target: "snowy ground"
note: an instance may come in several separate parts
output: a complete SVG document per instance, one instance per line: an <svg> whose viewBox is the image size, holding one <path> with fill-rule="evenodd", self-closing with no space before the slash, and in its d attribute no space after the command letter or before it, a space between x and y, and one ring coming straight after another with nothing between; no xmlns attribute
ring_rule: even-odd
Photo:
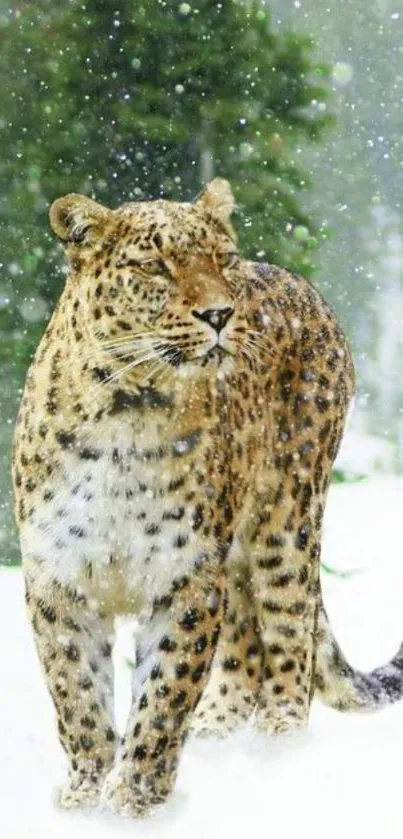
<svg viewBox="0 0 403 839"><path fill-rule="evenodd" d="M32 839L113 839L128 836L174 839L237 839L241 837L308 837L371 836L378 837L401 836L403 831L402 759L403 745L403 703L372 717L346 716L314 704L309 731L292 742L274 742L247 730L225 742L190 741L183 758L176 792L171 802L147 823L127 821L99 813L73 815L59 812L53 802L55 789L64 776L64 759L57 741L52 710L38 666L24 612L21 573L14 569L0 571L0 636L2 640L2 684L0 695L0 835L5 839L20 837ZM325 531L324 563L342 570L358 569L354 575L341 578L324 574L326 601L337 635L352 663L362 668L373 667L391 656L403 635L403 559L400 548L403 507L403 481L386 477L331 488Z"/></svg>

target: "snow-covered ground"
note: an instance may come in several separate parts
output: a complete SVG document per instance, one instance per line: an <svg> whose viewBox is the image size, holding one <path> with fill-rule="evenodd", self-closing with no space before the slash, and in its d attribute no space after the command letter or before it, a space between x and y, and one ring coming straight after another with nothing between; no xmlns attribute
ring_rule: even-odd
<svg viewBox="0 0 403 839"><path fill-rule="evenodd" d="M314 703L309 730L291 742L269 740L247 729L227 741L190 741L186 748L180 770L177 789L171 802L150 820L136 823L96 812L77 814L62 813L53 805L55 789L64 776L64 760L57 739L52 708L43 683L24 612L20 570L0 570L1 689L0 694L0 835L5 839L20 837L32 839L117 839L126 835L159 839L233 839L259 836L287 839L297 837L402 836L403 828L402 766L403 760L403 703L372 716L344 716ZM332 486L325 525L324 563L343 571L357 570L352 576L323 575L326 601L337 635L352 663L362 668L374 667L392 655L403 635L403 559L401 551L403 504L403 480L380 477L352 484Z"/></svg>

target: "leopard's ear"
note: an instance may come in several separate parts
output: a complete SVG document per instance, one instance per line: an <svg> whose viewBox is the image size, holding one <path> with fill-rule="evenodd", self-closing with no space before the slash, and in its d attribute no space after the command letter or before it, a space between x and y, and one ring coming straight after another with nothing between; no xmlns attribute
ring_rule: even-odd
<svg viewBox="0 0 403 839"><path fill-rule="evenodd" d="M93 244L103 233L111 211L86 196L73 193L55 200L51 206L49 214L51 227L60 240L65 244L79 247Z"/></svg>
<svg viewBox="0 0 403 839"><path fill-rule="evenodd" d="M209 182L195 203L209 213L220 222L223 229L236 244L237 236L230 220L231 215L236 206L236 204L231 187L228 181L222 178L216 178Z"/></svg>
<svg viewBox="0 0 403 839"><path fill-rule="evenodd" d="M228 181L222 178L217 177L207 184L200 197L198 198L197 203L210 212L225 223L229 223L230 217L235 208L236 204L231 187Z"/></svg>

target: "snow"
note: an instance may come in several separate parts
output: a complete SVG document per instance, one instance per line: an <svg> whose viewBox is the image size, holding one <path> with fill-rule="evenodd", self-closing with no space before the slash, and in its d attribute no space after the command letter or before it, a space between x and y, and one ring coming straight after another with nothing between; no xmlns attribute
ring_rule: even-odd
<svg viewBox="0 0 403 839"><path fill-rule="evenodd" d="M403 825L403 799L401 793L401 770L403 738L403 703L371 716L343 715L314 703L308 731L290 740L270 740L248 728L224 742L190 740L184 753L175 794L170 802L149 820L135 823L96 811L75 814L60 812L54 803L56 787L64 778L64 758L57 740L52 707L41 676L23 606L22 575L18 569L0 570L0 631L2 639L2 689L0 693L0 828L3 839L23 838L37 839L117 839L128 836L174 839L235 839L246 836L316 837L363 836L386 837L401 836ZM403 506L403 479L379 477L350 484L335 485L331 488L324 531L324 563L342 571L357 571L344 578L324 573L325 600L338 638L352 663L363 668L375 667L393 654L403 634L402 604L403 594L403 568L400 555L401 521ZM122 703L127 697L120 673L119 690ZM124 658L125 643L121 641L116 656Z"/></svg>
<svg viewBox="0 0 403 839"><path fill-rule="evenodd" d="M396 459L395 446L388 440L366 433L360 427L355 416L355 428L348 431L343 439L339 454L335 463L335 468L352 475L363 475L392 472Z"/></svg>

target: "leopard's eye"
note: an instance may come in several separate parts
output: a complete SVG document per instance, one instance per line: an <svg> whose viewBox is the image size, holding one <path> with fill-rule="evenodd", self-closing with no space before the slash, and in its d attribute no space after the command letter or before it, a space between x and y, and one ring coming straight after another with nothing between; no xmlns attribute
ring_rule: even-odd
<svg viewBox="0 0 403 839"><path fill-rule="evenodd" d="M216 252L215 257L217 264L220 268L231 268L235 266L239 260L239 256L238 252L234 251L228 252Z"/></svg>
<svg viewBox="0 0 403 839"><path fill-rule="evenodd" d="M168 270L164 263L161 259L148 259L150 260L139 261L138 266L141 272L148 275L168 275Z"/></svg>
<svg viewBox="0 0 403 839"><path fill-rule="evenodd" d="M116 268L122 269L129 268L133 269L140 274L151 276L170 276L169 270L162 259L156 258L144 259L144 260L132 258L126 258L124 257L116 262Z"/></svg>

